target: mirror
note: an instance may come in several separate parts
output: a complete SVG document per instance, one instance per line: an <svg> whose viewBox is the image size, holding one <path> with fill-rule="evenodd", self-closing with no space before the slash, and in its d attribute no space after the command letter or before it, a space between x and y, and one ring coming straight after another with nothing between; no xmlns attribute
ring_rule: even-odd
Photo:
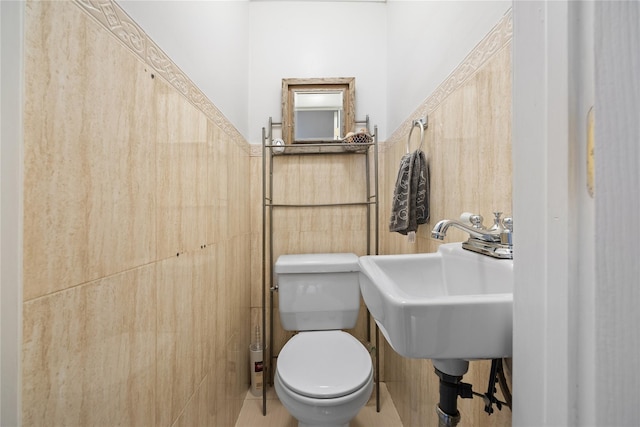
<svg viewBox="0 0 640 427"><path fill-rule="evenodd" d="M343 95L342 91L327 91L325 92L294 92L293 114L294 132L294 140L300 142L320 140L339 140L341 136L341 130L343 122Z"/></svg>
<svg viewBox="0 0 640 427"><path fill-rule="evenodd" d="M354 114L355 78L320 78L316 79L283 79L282 97L283 111L283 137L286 144L303 143L328 143L340 141L354 126Z"/></svg>

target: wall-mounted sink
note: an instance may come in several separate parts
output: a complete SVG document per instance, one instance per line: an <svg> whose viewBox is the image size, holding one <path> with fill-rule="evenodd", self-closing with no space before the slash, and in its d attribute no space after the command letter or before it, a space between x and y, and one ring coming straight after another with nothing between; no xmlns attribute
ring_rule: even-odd
<svg viewBox="0 0 640 427"><path fill-rule="evenodd" d="M360 258L360 286L365 303L389 343L400 355L411 358L442 359L491 359L512 356L513 260L496 259L462 249L460 242L441 245L436 253L418 254L364 256Z"/></svg>

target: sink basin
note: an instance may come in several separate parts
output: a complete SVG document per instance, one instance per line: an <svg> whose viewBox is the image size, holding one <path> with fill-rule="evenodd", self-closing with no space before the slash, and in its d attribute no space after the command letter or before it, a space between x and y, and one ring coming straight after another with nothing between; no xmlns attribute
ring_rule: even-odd
<svg viewBox="0 0 640 427"><path fill-rule="evenodd" d="M408 358L475 360L508 357L512 355L513 261L493 258L462 249L460 242L441 245L436 253L368 256L360 257L360 286L364 301L386 339L397 353Z"/></svg>

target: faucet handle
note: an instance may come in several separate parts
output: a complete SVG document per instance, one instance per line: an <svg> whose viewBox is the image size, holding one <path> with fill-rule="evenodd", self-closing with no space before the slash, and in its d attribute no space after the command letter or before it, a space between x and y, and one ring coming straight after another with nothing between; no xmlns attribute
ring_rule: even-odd
<svg viewBox="0 0 640 427"><path fill-rule="evenodd" d="M491 227L490 230L492 231L499 230L503 229L502 222L501 218L502 212L494 211L494 223Z"/></svg>
<svg viewBox="0 0 640 427"><path fill-rule="evenodd" d="M473 226L474 228L481 229L483 228L483 219L482 215L477 214L470 216L469 220Z"/></svg>
<svg viewBox="0 0 640 427"><path fill-rule="evenodd" d="M513 221L511 217L505 217L502 222L504 228L500 235L502 244L506 244L512 247L513 241L512 243L513 229Z"/></svg>
<svg viewBox="0 0 640 427"><path fill-rule="evenodd" d="M480 229L483 227L482 222L483 222L483 218L481 215L468 212L463 212L460 217L460 221L464 223L470 223L472 224L474 228Z"/></svg>

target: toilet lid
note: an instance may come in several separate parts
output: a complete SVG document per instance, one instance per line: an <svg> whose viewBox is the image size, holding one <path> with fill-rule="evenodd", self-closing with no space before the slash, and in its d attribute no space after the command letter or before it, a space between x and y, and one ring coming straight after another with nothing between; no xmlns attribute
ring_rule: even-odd
<svg viewBox="0 0 640 427"><path fill-rule="evenodd" d="M295 392L308 397L317 398L334 398L347 395L354 392L364 386L370 378L372 370L371 358L365 347L353 336L343 331L315 331L300 333L291 338L282 349L278 357L277 369L280 379L287 387Z"/></svg>

